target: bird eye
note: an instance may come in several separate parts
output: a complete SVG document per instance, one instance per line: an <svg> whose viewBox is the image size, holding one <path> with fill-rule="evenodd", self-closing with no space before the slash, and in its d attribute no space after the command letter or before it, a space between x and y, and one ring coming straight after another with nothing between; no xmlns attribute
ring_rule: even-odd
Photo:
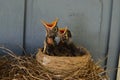
<svg viewBox="0 0 120 80"><path fill-rule="evenodd" d="M53 30L55 32L59 31L58 30L56 26Z"/></svg>

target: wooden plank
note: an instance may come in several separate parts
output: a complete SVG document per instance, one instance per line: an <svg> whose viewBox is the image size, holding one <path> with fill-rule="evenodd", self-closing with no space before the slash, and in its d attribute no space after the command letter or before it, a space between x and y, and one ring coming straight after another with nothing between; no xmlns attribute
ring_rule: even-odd
<svg viewBox="0 0 120 80"><path fill-rule="evenodd" d="M8 48L9 48L13 51L20 54L22 51L19 47L18 45L24 46L23 45L23 28L24 12L24 0L0 0L0 46L3 45Z"/></svg>
<svg viewBox="0 0 120 80"><path fill-rule="evenodd" d="M110 34L109 49L108 53L109 57L108 55L107 65L107 69L108 71L111 70L113 71L108 72L111 80L116 80L116 71L118 71L114 69L117 68L117 64L119 63L117 63L119 59L118 60L119 54L119 49L120 51L119 47L120 49L120 34L119 36L120 32L120 8L119 10L120 6L120 3L119 5L120 1L120 0L113 0L113 1L112 16Z"/></svg>
<svg viewBox="0 0 120 80"><path fill-rule="evenodd" d="M93 59L104 58L106 53L107 42L108 36L109 24L111 5L111 0L74 0L76 1L71 0L67 1L63 0L28 0L27 7L27 16L26 39L26 43L27 51L30 52L34 52L35 49L39 47L43 47L43 43L45 36L45 30L43 26L40 22L40 19L43 19L49 22L53 20L57 17L60 18L58 25L60 27L69 26L70 30L72 31L73 37L73 41L74 41L76 45L80 45L85 47L88 48L93 56L95 58Z"/></svg>

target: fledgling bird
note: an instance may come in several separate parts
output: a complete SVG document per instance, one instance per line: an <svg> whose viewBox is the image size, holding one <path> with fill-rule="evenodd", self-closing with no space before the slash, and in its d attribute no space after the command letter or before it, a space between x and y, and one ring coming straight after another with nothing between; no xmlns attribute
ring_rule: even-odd
<svg viewBox="0 0 120 80"><path fill-rule="evenodd" d="M59 28L58 31L58 35L60 38L60 42L58 43L59 49L59 51L64 51L72 55L73 56L75 56L74 52L75 54L75 47L72 41L72 36L70 30L69 31L67 27L64 28Z"/></svg>
<svg viewBox="0 0 120 80"><path fill-rule="evenodd" d="M44 43L43 53L48 53L46 54L52 55L54 54L54 51L56 44L55 37L56 37L58 32L58 28L57 24L58 22L58 18L56 18L53 22L49 23L45 21L41 20L42 23L46 29L46 37ZM52 53L53 53L53 54L52 54Z"/></svg>
<svg viewBox="0 0 120 80"><path fill-rule="evenodd" d="M64 28L59 28L58 31L58 35L60 38L60 42L58 43L63 43L70 44L72 41L72 36L70 30L69 31L67 27Z"/></svg>
<svg viewBox="0 0 120 80"><path fill-rule="evenodd" d="M63 28L59 28L58 31L58 36L60 37L60 41L58 45L59 47L59 51L65 51L70 54L67 55L74 56L81 55L82 54L80 49L77 48L72 41L72 35L70 31L67 27Z"/></svg>

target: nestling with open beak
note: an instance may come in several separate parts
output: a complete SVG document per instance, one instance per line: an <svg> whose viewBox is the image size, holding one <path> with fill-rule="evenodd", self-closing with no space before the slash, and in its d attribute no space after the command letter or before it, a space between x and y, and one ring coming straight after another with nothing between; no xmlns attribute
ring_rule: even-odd
<svg viewBox="0 0 120 80"><path fill-rule="evenodd" d="M56 18L53 22L49 23L45 21L41 20L42 23L46 29L46 38L44 42L44 44L43 53L47 53L49 55L54 55L54 51L56 44L57 46L55 39L56 35L57 37L58 30L57 21L58 23L58 18Z"/></svg>
<svg viewBox="0 0 120 80"><path fill-rule="evenodd" d="M76 47L72 41L72 36L70 30L66 27L64 28L59 28L58 31L58 36L60 37L60 41L58 45L59 46L58 50L59 48L59 51L65 51L69 53L69 55L74 56L83 54L80 49Z"/></svg>

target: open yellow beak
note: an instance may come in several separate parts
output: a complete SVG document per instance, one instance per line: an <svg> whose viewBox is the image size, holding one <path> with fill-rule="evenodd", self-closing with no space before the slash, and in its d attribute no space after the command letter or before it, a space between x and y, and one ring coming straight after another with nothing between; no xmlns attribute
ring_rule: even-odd
<svg viewBox="0 0 120 80"><path fill-rule="evenodd" d="M63 34L66 33L67 29L67 27L63 28L59 28L59 34Z"/></svg>
<svg viewBox="0 0 120 80"><path fill-rule="evenodd" d="M56 26L58 21L58 18L56 18L53 22L49 23L43 20L41 20L42 24L47 28L52 28Z"/></svg>

